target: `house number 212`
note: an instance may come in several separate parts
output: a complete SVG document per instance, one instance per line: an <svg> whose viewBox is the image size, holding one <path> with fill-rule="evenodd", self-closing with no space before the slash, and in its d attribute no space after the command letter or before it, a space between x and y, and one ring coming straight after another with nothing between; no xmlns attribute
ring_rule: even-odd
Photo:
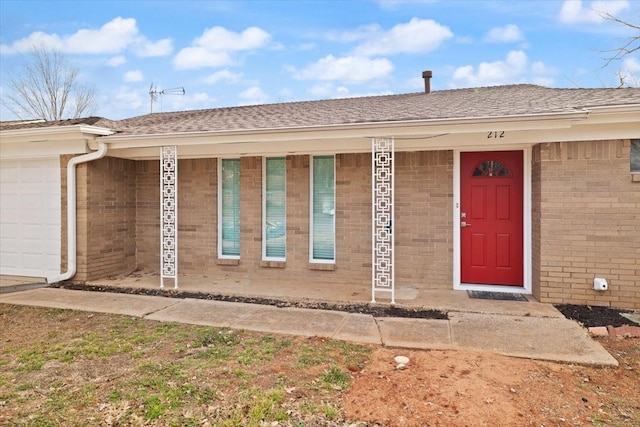
<svg viewBox="0 0 640 427"><path fill-rule="evenodd" d="M505 136L505 131L489 131L487 135L487 139L498 138L504 138Z"/></svg>

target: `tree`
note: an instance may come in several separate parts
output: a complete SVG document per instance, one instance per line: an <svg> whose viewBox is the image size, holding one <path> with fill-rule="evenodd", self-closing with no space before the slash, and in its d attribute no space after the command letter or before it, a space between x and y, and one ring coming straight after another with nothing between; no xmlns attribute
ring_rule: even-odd
<svg viewBox="0 0 640 427"><path fill-rule="evenodd" d="M627 39L626 42L619 47L605 51L607 54L604 67L609 66L612 62L617 61L640 50L640 25L627 21L621 19L606 12L598 12L602 18L634 30L634 34ZM621 70L616 73L616 75L619 80L619 87L623 87L628 85L633 86L638 86L640 83L637 78L635 78L628 72L624 72ZM627 82L631 78L632 82Z"/></svg>
<svg viewBox="0 0 640 427"><path fill-rule="evenodd" d="M623 20L606 12L600 12L600 14L604 19L612 21L620 25L625 26L638 32L636 35L630 36L626 42L621 46L617 48L606 51L612 54L609 57L605 58L607 65L613 61L618 60L639 50L640 50L640 25Z"/></svg>
<svg viewBox="0 0 640 427"><path fill-rule="evenodd" d="M85 114L90 114L94 108L94 89L81 86L78 81L79 69L68 62L62 53L42 47L34 47L18 72L11 73L9 77L7 93L1 101L4 106L21 119L42 119L46 121L54 121L71 118L78 118Z"/></svg>

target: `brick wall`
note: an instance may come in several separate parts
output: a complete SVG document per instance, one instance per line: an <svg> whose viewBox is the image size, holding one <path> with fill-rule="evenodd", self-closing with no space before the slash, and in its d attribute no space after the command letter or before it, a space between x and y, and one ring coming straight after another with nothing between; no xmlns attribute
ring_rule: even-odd
<svg viewBox="0 0 640 427"><path fill-rule="evenodd" d="M629 171L630 141L615 140L588 142L541 144L535 147L533 155L533 263L534 293L542 302L583 304L640 308L640 183L632 182ZM593 277L605 277L609 283L609 290L604 292L593 291L592 286Z"/></svg>
<svg viewBox="0 0 640 427"><path fill-rule="evenodd" d="M160 266L159 256L160 252L160 198L160 161L136 161L136 252L137 268L159 274ZM184 213L179 210L178 217L180 222ZM178 173L182 172L181 163L178 164ZM180 187L178 192L179 198L183 196ZM180 247L183 242L179 239L178 243Z"/></svg>
<svg viewBox="0 0 640 427"><path fill-rule="evenodd" d="M532 267L534 296L544 302L640 307L640 183L631 181L629 171L630 141L598 141L591 142L540 144L534 147L532 159ZM241 158L241 259L236 264L217 260L217 159L179 160L179 186L179 272L186 274L222 275L244 279L291 277L313 282L368 284L371 272L371 176L370 153L336 155L336 265L309 264L309 156L287 156L287 258L285 263L262 262L262 159L258 156ZM78 273L75 280L88 280L128 272L136 268L159 274L159 162L107 158L78 166ZM396 153L395 192L396 285L425 289L452 289L452 266L453 156L452 151ZM610 282L607 292L592 291L593 277L604 277ZM63 194L63 216L66 209L65 169L68 155L61 158ZM66 221L63 221L63 264L66 260Z"/></svg>
<svg viewBox="0 0 640 427"><path fill-rule="evenodd" d="M395 176L395 213L396 281L398 285L407 283L423 289L452 289L453 227L452 213L453 209L453 153L448 151L396 153Z"/></svg>
<svg viewBox="0 0 640 427"><path fill-rule="evenodd" d="M76 169L77 175L77 273L73 280L84 281L132 272L136 266L136 240L135 225L136 219L135 198L136 182L135 163L129 160L107 157L99 160L78 165Z"/></svg>
<svg viewBox="0 0 640 427"><path fill-rule="evenodd" d="M310 156L287 156L287 254L285 263L262 261L262 157L241 157L241 256L239 262L217 259L217 159L179 160L178 172L179 273L234 276L240 279L277 279L284 275L314 282L341 283L371 283L371 154L336 155L336 265L309 264L309 188ZM451 285L452 233L451 229L453 156L451 152L426 152L422 153L399 153L396 162L396 206L397 282L418 287L450 289ZM137 161L136 166L137 219L136 224L138 269L159 273L159 161Z"/></svg>

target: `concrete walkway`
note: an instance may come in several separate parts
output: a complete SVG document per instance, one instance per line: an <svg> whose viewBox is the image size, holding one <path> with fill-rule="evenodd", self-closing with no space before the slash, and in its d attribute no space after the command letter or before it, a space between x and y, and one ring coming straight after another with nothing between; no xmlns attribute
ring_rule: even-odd
<svg viewBox="0 0 640 427"><path fill-rule="evenodd" d="M589 365L618 366L617 361L577 323L563 317L551 306L533 302L516 303L533 306L503 313L487 313L481 311L448 311L449 320L375 317L368 315L325 310L293 308L279 308L274 306L195 299L181 299L165 297L44 288L17 292L0 294L0 303L78 310L134 316L156 321L184 323L283 334L323 337L360 343L417 349L478 349L491 351L510 356ZM536 311L550 314L535 315ZM531 307L537 307L532 316Z"/></svg>

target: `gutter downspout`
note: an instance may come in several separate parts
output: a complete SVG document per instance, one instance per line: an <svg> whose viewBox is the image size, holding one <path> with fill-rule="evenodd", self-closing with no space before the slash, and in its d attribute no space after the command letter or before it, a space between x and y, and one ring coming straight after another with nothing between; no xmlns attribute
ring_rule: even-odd
<svg viewBox="0 0 640 427"><path fill-rule="evenodd" d="M76 201L77 197L76 178L76 165L103 158L107 154L108 146L103 142L98 141L98 150L83 155L71 158L67 165L67 271L56 276L47 277L47 283L51 284L64 281L70 279L76 274L77 266L77 222Z"/></svg>

